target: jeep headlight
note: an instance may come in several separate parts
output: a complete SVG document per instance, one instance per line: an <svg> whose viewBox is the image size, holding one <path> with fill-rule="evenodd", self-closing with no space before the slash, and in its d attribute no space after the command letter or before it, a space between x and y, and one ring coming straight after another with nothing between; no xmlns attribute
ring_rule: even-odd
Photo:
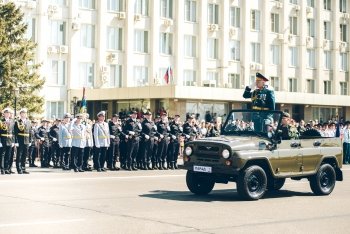
<svg viewBox="0 0 350 234"><path fill-rule="evenodd" d="M192 148L188 146L185 148L185 153L188 157L189 156L192 154Z"/></svg>
<svg viewBox="0 0 350 234"><path fill-rule="evenodd" d="M230 157L230 153L229 150L225 149L222 151L222 157L226 159L228 159Z"/></svg>

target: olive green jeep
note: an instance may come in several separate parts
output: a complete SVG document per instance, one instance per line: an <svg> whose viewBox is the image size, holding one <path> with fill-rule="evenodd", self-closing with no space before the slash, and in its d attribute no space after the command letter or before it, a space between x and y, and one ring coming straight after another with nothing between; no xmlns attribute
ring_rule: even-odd
<svg viewBox="0 0 350 234"><path fill-rule="evenodd" d="M221 136L199 139L185 143L182 169L187 169L186 182L188 187L191 192L198 195L204 195L210 193L216 183L236 182L239 196L247 200L257 200L264 196L267 190L278 190L282 188L287 177L297 181L304 178L309 180L311 189L315 195L328 195L333 191L336 181L342 181L343 177L341 169L343 160L342 145L340 138L324 138L314 129L307 130L301 135L293 139L282 140L282 112L276 111L236 110L230 112L222 128Z"/></svg>

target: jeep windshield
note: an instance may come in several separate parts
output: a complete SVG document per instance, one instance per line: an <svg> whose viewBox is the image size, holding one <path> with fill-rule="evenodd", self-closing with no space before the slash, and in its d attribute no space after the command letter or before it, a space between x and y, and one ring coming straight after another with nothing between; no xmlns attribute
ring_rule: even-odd
<svg viewBox="0 0 350 234"><path fill-rule="evenodd" d="M271 138L275 133L280 123L281 119L282 112L278 111L270 111L248 110L235 110L230 112L222 129L222 135L248 135L253 136L266 137Z"/></svg>

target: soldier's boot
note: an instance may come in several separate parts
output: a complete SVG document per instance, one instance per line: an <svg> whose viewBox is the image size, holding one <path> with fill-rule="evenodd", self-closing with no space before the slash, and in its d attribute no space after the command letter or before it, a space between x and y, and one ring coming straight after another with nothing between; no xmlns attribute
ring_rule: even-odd
<svg viewBox="0 0 350 234"><path fill-rule="evenodd" d="M157 163L158 170L163 170L162 163Z"/></svg>
<svg viewBox="0 0 350 234"><path fill-rule="evenodd" d="M174 162L174 169L178 169L178 167L177 162Z"/></svg>
<svg viewBox="0 0 350 234"><path fill-rule="evenodd" d="M152 162L152 170L158 170L157 165L156 163Z"/></svg>
<svg viewBox="0 0 350 234"><path fill-rule="evenodd" d="M138 169L136 166L136 164L132 164L131 169L135 171L139 170Z"/></svg>
<svg viewBox="0 0 350 234"><path fill-rule="evenodd" d="M165 162L162 162L162 166L163 170L168 170L167 165L166 167Z"/></svg>
<svg viewBox="0 0 350 234"><path fill-rule="evenodd" d="M131 171L132 169L130 164L126 164L125 166L125 170Z"/></svg>
<svg viewBox="0 0 350 234"><path fill-rule="evenodd" d="M146 163L142 163L141 168L141 170L148 170L147 165L146 167Z"/></svg>
<svg viewBox="0 0 350 234"><path fill-rule="evenodd" d="M147 169L149 170L153 170L153 167L149 164L151 163L147 163Z"/></svg>

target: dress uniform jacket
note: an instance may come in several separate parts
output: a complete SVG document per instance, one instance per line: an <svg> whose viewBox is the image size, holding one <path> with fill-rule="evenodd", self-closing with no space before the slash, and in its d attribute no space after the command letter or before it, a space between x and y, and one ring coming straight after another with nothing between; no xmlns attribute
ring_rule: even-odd
<svg viewBox="0 0 350 234"><path fill-rule="evenodd" d="M71 128L71 124L64 124L62 123L59 128L59 143L60 147L71 147L72 145L72 139Z"/></svg>
<svg viewBox="0 0 350 234"><path fill-rule="evenodd" d="M14 130L16 137L17 142L21 145L29 145L31 142L31 122L28 120L24 120L20 119L15 122Z"/></svg>
<svg viewBox="0 0 350 234"><path fill-rule="evenodd" d="M15 123L14 120L10 119L6 120L5 118L2 118L0 124L0 132L1 144L4 146L11 146L15 143L14 128Z"/></svg>
<svg viewBox="0 0 350 234"><path fill-rule="evenodd" d="M94 144L93 139L92 124L88 122L85 123L86 131L86 143L85 147L93 147Z"/></svg>
<svg viewBox="0 0 350 234"><path fill-rule="evenodd" d="M86 126L80 123L81 124L76 124L74 123L71 128L72 134L72 147L85 148L87 139L86 138Z"/></svg>
<svg viewBox="0 0 350 234"><path fill-rule="evenodd" d="M51 145L51 141L49 135L49 129L44 128L46 127L41 126L41 128L40 126L35 134L35 136L36 138L41 140L43 145L43 146L48 147L52 146Z"/></svg>
<svg viewBox="0 0 350 234"><path fill-rule="evenodd" d="M109 147L110 143L110 136L108 123L104 122L96 122L94 126L94 131L93 133L95 145L97 148L102 147Z"/></svg>
<svg viewBox="0 0 350 234"><path fill-rule="evenodd" d="M266 85L261 89L256 89L252 91L252 89L247 86L243 94L244 99L245 98L251 98L252 102L252 109L261 110L275 110L275 96L273 88L270 86Z"/></svg>

